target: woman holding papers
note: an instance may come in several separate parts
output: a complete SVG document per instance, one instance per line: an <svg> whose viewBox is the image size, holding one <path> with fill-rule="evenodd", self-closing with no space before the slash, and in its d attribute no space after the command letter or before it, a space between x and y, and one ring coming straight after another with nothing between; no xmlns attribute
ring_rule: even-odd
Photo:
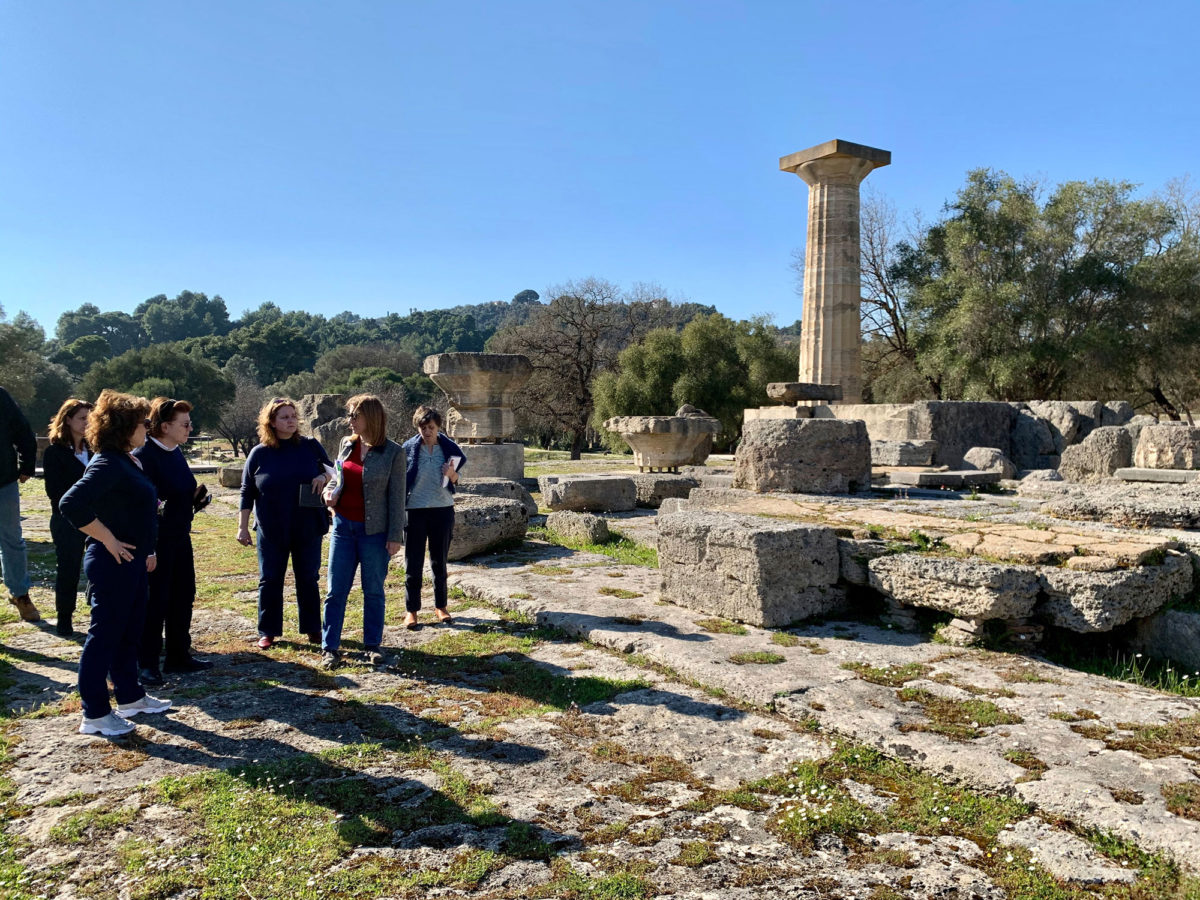
<svg viewBox="0 0 1200 900"><path fill-rule="evenodd" d="M247 456L242 478L238 542L245 546L255 545L248 526L252 509L255 515L260 576L258 606L258 648L268 650L283 631L283 588L289 555L295 576L299 631L315 644L322 641L319 576L322 537L329 529L329 517L320 493L331 479L332 465L320 442L300 436L296 404L288 398L274 398L261 409L258 421L259 442Z"/></svg>
<svg viewBox="0 0 1200 900"><path fill-rule="evenodd" d="M408 522L406 533L406 616L403 624L411 631L419 628L417 613L421 607L421 593L425 548L427 543L434 582L434 604L438 623L451 624L453 619L448 612L447 561L454 523L454 491L459 479L459 472L466 461L465 455L456 443L440 432L444 420L438 410L422 405L415 411L412 422L419 432L403 444L406 460L406 479Z"/></svg>
<svg viewBox="0 0 1200 900"><path fill-rule="evenodd" d="M347 598L360 565L363 600L363 642L368 663L383 663L382 644L385 610L384 585L389 561L403 546L405 518L405 457L401 446L387 438L387 414L379 397L367 394L351 397L346 406L352 434L342 440L336 459L337 478L325 488L324 502L335 511L329 555L322 644L324 668L335 668L340 662L340 643Z"/></svg>

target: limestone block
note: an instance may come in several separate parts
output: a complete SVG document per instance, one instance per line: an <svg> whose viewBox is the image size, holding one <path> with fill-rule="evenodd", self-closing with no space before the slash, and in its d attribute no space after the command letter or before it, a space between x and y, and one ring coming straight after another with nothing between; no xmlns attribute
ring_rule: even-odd
<svg viewBox="0 0 1200 900"><path fill-rule="evenodd" d="M523 504L518 500L463 494L457 494L454 508L454 526L448 558L454 560L485 551L507 542L524 540L529 517Z"/></svg>
<svg viewBox="0 0 1200 900"><path fill-rule="evenodd" d="M687 498L691 491L700 485L699 479L681 474L659 473L640 473L632 476L636 487L637 506L648 508L659 508L666 498Z"/></svg>
<svg viewBox="0 0 1200 900"><path fill-rule="evenodd" d="M447 416L447 434L456 439L493 440L507 437L515 433L515 418L511 407L513 396L532 374L532 366L527 357L517 354L502 354L455 352L427 356L423 363L423 371L449 396L453 414Z"/></svg>
<svg viewBox="0 0 1200 900"><path fill-rule="evenodd" d="M1151 425L1158 425L1158 420L1155 416L1147 415L1136 415L1123 425L1129 431L1134 447L1136 448L1142 428Z"/></svg>
<svg viewBox="0 0 1200 900"><path fill-rule="evenodd" d="M635 509L636 503L636 485L631 477L588 475L539 476L539 485L542 495L543 504L553 510L596 511L622 511Z"/></svg>
<svg viewBox="0 0 1200 900"><path fill-rule="evenodd" d="M1135 623L1129 645L1132 650L1162 659L1168 659L1193 671L1200 670L1200 613L1179 610L1167 609L1141 619Z"/></svg>
<svg viewBox="0 0 1200 900"><path fill-rule="evenodd" d="M871 444L871 462L873 466L932 466L938 443L934 441L886 441L872 439Z"/></svg>
<svg viewBox="0 0 1200 900"><path fill-rule="evenodd" d="M349 421L345 416L340 416L311 428L311 434L322 445L330 459L334 459L338 452L342 439L350 434Z"/></svg>
<svg viewBox="0 0 1200 900"><path fill-rule="evenodd" d="M1162 565L1147 565L1102 572L1093 572L1062 568L1043 568L1040 575L1045 596L1036 611L1053 625L1080 633L1106 632L1133 619L1151 614L1169 602L1189 593L1192 583L1192 565L1188 556L1168 550Z"/></svg>
<svg viewBox="0 0 1200 900"><path fill-rule="evenodd" d="M955 489L999 484L1002 476L999 471L960 470L955 471L895 471L890 474L891 484L903 485L933 489Z"/></svg>
<svg viewBox="0 0 1200 900"><path fill-rule="evenodd" d="M967 469L974 469L999 472L1002 478L1007 479L1017 478L1017 467L999 448L981 447L976 447L969 450L964 454L963 467Z"/></svg>
<svg viewBox="0 0 1200 900"><path fill-rule="evenodd" d="M1094 429L1083 441L1064 450L1058 470L1065 481L1094 484L1113 476L1117 470L1129 466L1132 455L1132 442L1128 430L1119 426L1107 426Z"/></svg>
<svg viewBox="0 0 1200 900"><path fill-rule="evenodd" d="M1196 470L1172 469L1149 469L1128 467L1117 469L1113 474L1115 478L1128 482L1141 482L1187 484L1200 480L1200 471Z"/></svg>
<svg viewBox="0 0 1200 900"><path fill-rule="evenodd" d="M910 439L937 441L936 464L959 468L966 450L976 446L995 447L1010 456L1010 437L1015 413L1011 404L997 402L934 401L920 401L912 404Z"/></svg>
<svg viewBox="0 0 1200 900"><path fill-rule="evenodd" d="M604 428L621 436L633 449L634 463L640 468L677 469L680 465L697 464L697 449L703 446L711 447L712 435L721 432L720 422L713 417L689 416L624 416L610 418L604 422Z"/></svg>
<svg viewBox="0 0 1200 900"><path fill-rule="evenodd" d="M886 555L890 552L886 541L866 538L850 538L838 537L840 576L846 582L857 585L866 586L870 584L868 563L873 559Z"/></svg>
<svg viewBox="0 0 1200 900"><path fill-rule="evenodd" d="M783 406L770 406L754 408L748 408L744 410L744 423L761 419L776 420L788 420L813 418L818 407L781 405Z"/></svg>
<svg viewBox="0 0 1200 900"><path fill-rule="evenodd" d="M463 470L463 479L492 478L500 478L518 482L524 479L524 447L521 443L505 442L503 443L486 443L466 444L463 449L469 461Z"/></svg>
<svg viewBox="0 0 1200 900"><path fill-rule="evenodd" d="M1095 429L1103 425L1102 421L1104 409L1104 404L1099 401L1064 401L1079 415L1079 427L1073 443L1077 443L1085 438Z"/></svg>
<svg viewBox="0 0 1200 900"><path fill-rule="evenodd" d="M332 420L344 417L345 413L344 402L347 396L339 394L306 394L296 400L296 409L301 433L314 436L317 427Z"/></svg>
<svg viewBox="0 0 1200 900"><path fill-rule="evenodd" d="M220 485L227 488L239 488L241 484L244 466L223 466L218 469L218 477Z"/></svg>
<svg viewBox="0 0 1200 900"><path fill-rule="evenodd" d="M593 514L563 510L550 513L546 519L546 529L568 539L590 543L603 543L611 538L607 522L604 518Z"/></svg>
<svg viewBox="0 0 1200 900"><path fill-rule="evenodd" d="M1126 401L1109 401L1102 405L1100 427L1119 426L1126 425L1134 416L1134 411L1132 405Z"/></svg>
<svg viewBox="0 0 1200 900"><path fill-rule="evenodd" d="M766 390L768 398L785 403L793 403L805 401L834 402L842 400L844 395L840 384L818 384L798 382L789 383L767 383Z"/></svg>
<svg viewBox="0 0 1200 900"><path fill-rule="evenodd" d="M795 420L758 420L745 423L742 439L736 453L733 486L759 492L840 493L855 489L867 489L870 485L870 444L864 422L856 420L819 419Z"/></svg>
<svg viewBox="0 0 1200 900"><path fill-rule="evenodd" d="M1174 469L1200 469L1200 428L1179 423L1148 425L1141 429L1133 458L1133 466L1141 468Z"/></svg>
<svg viewBox="0 0 1200 900"><path fill-rule="evenodd" d="M781 627L807 617L831 612L845 604L844 590L838 586L839 552L836 533L827 527L703 510L688 510L657 516L658 548L663 598L691 609L763 627Z"/></svg>
<svg viewBox="0 0 1200 900"><path fill-rule="evenodd" d="M521 502L529 516L537 515L537 504L521 482L499 477L469 477L463 476L457 486L457 493L496 498L512 499ZM473 470L475 461L473 455L469 468Z"/></svg>
<svg viewBox="0 0 1200 900"><path fill-rule="evenodd" d="M909 553L882 557L869 561L871 587L905 604L947 611L964 618L1021 618L1029 615L1036 601L1040 585L1037 568L1012 564L1000 565L969 558L940 557Z"/></svg>
<svg viewBox="0 0 1200 900"><path fill-rule="evenodd" d="M1048 456L1057 454L1054 437L1047 422L1027 410L1022 409L1017 411L1011 434L1011 450L1010 457L1019 469L1026 470L1057 467L1042 464Z"/></svg>
<svg viewBox="0 0 1200 900"><path fill-rule="evenodd" d="M1064 480L1056 468L1045 468L1039 469L1027 470L1021 474L1021 480L1029 482L1060 482Z"/></svg>
<svg viewBox="0 0 1200 900"><path fill-rule="evenodd" d="M662 502L658 509L658 514L663 515L684 510L689 508L689 500L680 498L670 497L666 497Z"/></svg>
<svg viewBox="0 0 1200 900"><path fill-rule="evenodd" d="M1081 417L1072 404L1066 401L1032 401L1027 404L1032 413L1047 423L1054 441L1056 453L1061 454L1064 448L1074 443L1081 424Z"/></svg>

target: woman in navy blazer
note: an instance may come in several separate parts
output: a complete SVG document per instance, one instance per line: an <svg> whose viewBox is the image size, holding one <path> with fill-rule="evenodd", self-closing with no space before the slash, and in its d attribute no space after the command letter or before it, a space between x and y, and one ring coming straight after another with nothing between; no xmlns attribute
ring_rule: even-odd
<svg viewBox="0 0 1200 900"><path fill-rule="evenodd" d="M83 474L91 455L85 436L88 420L93 404L79 398L70 398L64 402L48 426L50 442L43 455L44 486L51 505L50 529L56 552L56 579L55 583L56 633L61 636L73 635L73 617L76 607L83 556L85 536L59 513L58 504L63 495Z"/></svg>
<svg viewBox="0 0 1200 900"><path fill-rule="evenodd" d="M87 441L95 453L81 478L64 494L58 506L63 516L86 535L84 570L87 575L91 622L79 662L78 684L84 713L80 734L124 735L135 727L128 719L137 714L165 712L172 703L146 694L137 677L137 655L147 600L147 576L156 566L157 502L156 490L131 452L146 441L150 404L145 398L104 390L88 420ZM107 678L112 680L117 702L115 714L110 705Z"/></svg>

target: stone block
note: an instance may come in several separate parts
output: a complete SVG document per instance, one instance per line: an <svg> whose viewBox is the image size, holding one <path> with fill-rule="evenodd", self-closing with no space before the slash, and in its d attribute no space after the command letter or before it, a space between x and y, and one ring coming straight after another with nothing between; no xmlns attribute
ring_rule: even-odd
<svg viewBox="0 0 1200 900"><path fill-rule="evenodd" d="M767 383L766 392L769 399L784 403L794 403L808 401L827 402L835 402L843 400L843 393L841 385L831 384L796 383Z"/></svg>
<svg viewBox="0 0 1200 900"><path fill-rule="evenodd" d="M1134 410L1131 404L1126 401L1109 401L1102 405L1100 427L1125 426L1134 416Z"/></svg>
<svg viewBox="0 0 1200 900"><path fill-rule="evenodd" d="M1055 452L1060 454L1065 447L1075 442L1081 423L1081 417L1072 404L1066 401L1030 401L1027 406L1030 411L1048 425L1055 445Z"/></svg>
<svg viewBox="0 0 1200 900"><path fill-rule="evenodd" d="M659 508L666 498L687 498L691 491L700 485L699 479L681 474L653 473L640 473L633 476L636 490L637 506L647 508Z"/></svg>
<svg viewBox="0 0 1200 900"><path fill-rule="evenodd" d="M463 470L463 479L483 479L500 478L520 483L524 477L524 446L519 443L504 442L506 443L488 443L464 444L463 450L469 460Z"/></svg>
<svg viewBox="0 0 1200 900"><path fill-rule="evenodd" d="M457 487L457 493L462 494L469 494L478 496L511 499L521 502L529 516L537 515L537 504L521 482L500 477L469 477L463 476ZM470 466L463 470L474 469L474 454L472 449L471 454Z"/></svg>
<svg viewBox="0 0 1200 900"><path fill-rule="evenodd" d="M888 554L890 552L886 541L867 538L850 538L838 537L838 544L840 571L840 579L855 585L866 586L870 584L868 564L871 560Z"/></svg>
<svg viewBox="0 0 1200 900"><path fill-rule="evenodd" d="M1180 423L1148 425L1141 429L1133 457L1133 466L1141 468L1174 469L1200 469L1200 428Z"/></svg>
<svg viewBox="0 0 1200 900"><path fill-rule="evenodd" d="M1060 482L1064 480L1056 468L1038 468L1036 469L1028 470L1021 473L1021 480L1034 483L1039 482Z"/></svg>
<svg viewBox="0 0 1200 900"><path fill-rule="evenodd" d="M446 432L455 439L491 440L508 437L515 432L515 418L511 407L513 396L532 374L532 365L527 357L517 354L504 354L453 352L427 356L423 363L423 370L448 396L453 408L447 416Z"/></svg>
<svg viewBox="0 0 1200 900"><path fill-rule="evenodd" d="M1132 442L1128 430L1119 426L1097 427L1079 443L1064 449L1058 469L1064 480L1072 482L1094 484L1113 476L1117 470L1129 466L1132 455Z"/></svg>
<svg viewBox="0 0 1200 900"><path fill-rule="evenodd" d="M931 466L937 450L936 441L888 441L871 439L871 462L873 466Z"/></svg>
<svg viewBox="0 0 1200 900"><path fill-rule="evenodd" d="M769 406L756 408L748 408L744 410L744 423L759 420L783 420L806 419L814 417L814 407L804 406Z"/></svg>
<svg viewBox="0 0 1200 900"><path fill-rule="evenodd" d="M890 473L890 479L892 484L933 489L955 489L999 484L1002 476L999 471L959 470L957 471L898 471Z"/></svg>
<svg viewBox="0 0 1200 900"><path fill-rule="evenodd" d="M707 456L707 451L700 455L697 451L702 447L711 448L712 436L721 430L720 422L715 418L696 415L679 416L623 416L610 418L604 422L604 429L620 435L633 450L634 464L641 469L676 469L680 466L701 463Z"/></svg>
<svg viewBox="0 0 1200 900"><path fill-rule="evenodd" d="M350 434L349 420L344 416L340 416L310 428L310 433L322 446L331 460L336 458L342 439Z"/></svg>
<svg viewBox="0 0 1200 900"><path fill-rule="evenodd" d="M632 478L617 476L583 475L539 476L539 486L541 490L543 504L553 510L594 511L625 511L634 509L636 505L636 487Z"/></svg>
<svg viewBox="0 0 1200 900"><path fill-rule="evenodd" d="M941 557L909 553L881 557L868 562L872 587L906 605L943 610L964 618L1021 618L1030 614L1037 600L1040 583L1038 570L1032 566L995 564L969 558Z"/></svg>
<svg viewBox="0 0 1200 900"><path fill-rule="evenodd" d="M1079 425L1074 442L1076 443L1084 439L1095 429L1103 426L1103 421L1104 404L1099 401L1064 401L1079 415Z"/></svg>
<svg viewBox="0 0 1200 900"><path fill-rule="evenodd" d="M1026 470L1057 467L1040 464L1050 455L1058 455L1054 437L1047 422L1025 409L1018 409L1013 424L1011 435L1011 451L1009 455L1019 469Z"/></svg>
<svg viewBox="0 0 1200 900"><path fill-rule="evenodd" d="M1128 422L1124 423L1124 427L1129 431L1135 449L1140 437L1141 430L1146 426L1159 424L1158 420L1155 416L1147 415L1134 415Z"/></svg>
<svg viewBox="0 0 1200 900"><path fill-rule="evenodd" d="M845 591L837 585L839 570L839 551L836 533L827 527L709 511L691 509L657 516L658 549L663 599L698 611L763 627L781 627L811 616L830 613L845 605Z"/></svg>
<svg viewBox="0 0 1200 900"><path fill-rule="evenodd" d="M680 498L669 497L664 499L658 509L658 514L663 515L681 511L689 508L689 500Z"/></svg>
<svg viewBox="0 0 1200 900"><path fill-rule="evenodd" d="M870 444L864 423L857 420L810 419L806 420L758 420L745 423L742 439L736 453L733 486L759 492L838 493L870 488Z"/></svg>
<svg viewBox="0 0 1200 900"><path fill-rule="evenodd" d="M1180 484L1190 483L1200 480L1200 470L1166 469L1152 469L1127 467L1117 469L1113 474L1115 478L1128 482L1169 483Z"/></svg>
<svg viewBox="0 0 1200 900"><path fill-rule="evenodd" d="M1157 612L1136 622L1129 643L1131 650L1162 659L1168 659L1190 670L1200 670L1200 613L1169 609Z"/></svg>
<svg viewBox="0 0 1200 900"><path fill-rule="evenodd" d="M218 469L218 479L221 486L228 488L240 488L244 466L223 466Z"/></svg>
<svg viewBox="0 0 1200 900"><path fill-rule="evenodd" d="M454 560L489 550L507 542L524 540L529 517L524 506L519 500L463 494L458 494L456 498L454 510L454 526L448 558Z"/></svg>
<svg viewBox="0 0 1200 900"><path fill-rule="evenodd" d="M1187 594L1192 587L1192 562L1186 555L1168 551L1161 565L1145 565L1111 571L1093 572L1062 568L1043 568L1041 574L1044 596L1037 609L1038 614L1055 626L1081 633L1106 632L1135 618L1150 615L1171 601Z"/></svg>
<svg viewBox="0 0 1200 900"><path fill-rule="evenodd" d="M905 441L919 439L914 431L912 422L913 404L876 404L842 403L834 405L820 405L812 407L801 407L797 409L809 409L814 418L820 418L848 420L860 420L865 422L869 437L873 441Z"/></svg>
<svg viewBox="0 0 1200 900"><path fill-rule="evenodd" d="M599 544L609 540L611 535L605 518L592 514L564 510L550 513L546 519L546 529L570 540Z"/></svg>
<svg viewBox="0 0 1200 900"><path fill-rule="evenodd" d="M973 447L964 454L963 468L992 472L999 472L1002 479L1014 479L1017 475L1017 467L999 448L983 447Z"/></svg>
<svg viewBox="0 0 1200 900"><path fill-rule="evenodd" d="M316 436L317 427L331 421L345 416L345 403L346 395L338 394L306 394L296 399L296 409L301 433Z"/></svg>
<svg viewBox="0 0 1200 900"><path fill-rule="evenodd" d="M992 402L943 401L920 401L912 405L912 439L937 441L936 464L957 468L961 467L963 456L970 448L978 446L997 448L1010 457L1011 436L1014 414L1013 408L1009 403Z"/></svg>

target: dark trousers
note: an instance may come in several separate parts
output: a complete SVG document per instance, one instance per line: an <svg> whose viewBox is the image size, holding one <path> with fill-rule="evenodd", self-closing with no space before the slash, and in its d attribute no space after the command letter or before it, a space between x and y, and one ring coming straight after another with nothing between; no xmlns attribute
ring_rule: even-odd
<svg viewBox="0 0 1200 900"><path fill-rule="evenodd" d="M157 567L149 576L148 602L139 653L139 666L157 671L164 644L163 637L165 628L165 646L167 663L182 662L190 656L190 630L195 594L195 578L193 550L189 534L161 535L157 547Z"/></svg>
<svg viewBox="0 0 1200 900"><path fill-rule="evenodd" d="M452 537L454 521L454 506L408 509L405 548L406 570L406 611L415 612L421 608L421 592L425 549L427 543L434 584L434 606L443 610L448 604L447 577L447 559Z"/></svg>
<svg viewBox="0 0 1200 900"><path fill-rule="evenodd" d="M258 612L258 631L260 635L279 637L283 631L283 589L289 556L295 578L299 631L304 634L321 633L320 594L318 580L321 557L322 534L297 528L285 535L269 535L260 528L256 530L260 574Z"/></svg>
<svg viewBox="0 0 1200 900"><path fill-rule="evenodd" d="M90 540L85 552L83 567L88 579L87 597L91 610L91 620L79 662L78 685L85 718L100 718L111 712L106 678L111 678L118 704L134 703L146 693L137 679L137 657L147 599L146 559L143 555L119 564L100 543Z"/></svg>
<svg viewBox="0 0 1200 900"><path fill-rule="evenodd" d="M76 608L80 576L83 559L86 536L56 511L51 516L50 529L56 552L55 606L57 615L60 621L71 618Z"/></svg>

